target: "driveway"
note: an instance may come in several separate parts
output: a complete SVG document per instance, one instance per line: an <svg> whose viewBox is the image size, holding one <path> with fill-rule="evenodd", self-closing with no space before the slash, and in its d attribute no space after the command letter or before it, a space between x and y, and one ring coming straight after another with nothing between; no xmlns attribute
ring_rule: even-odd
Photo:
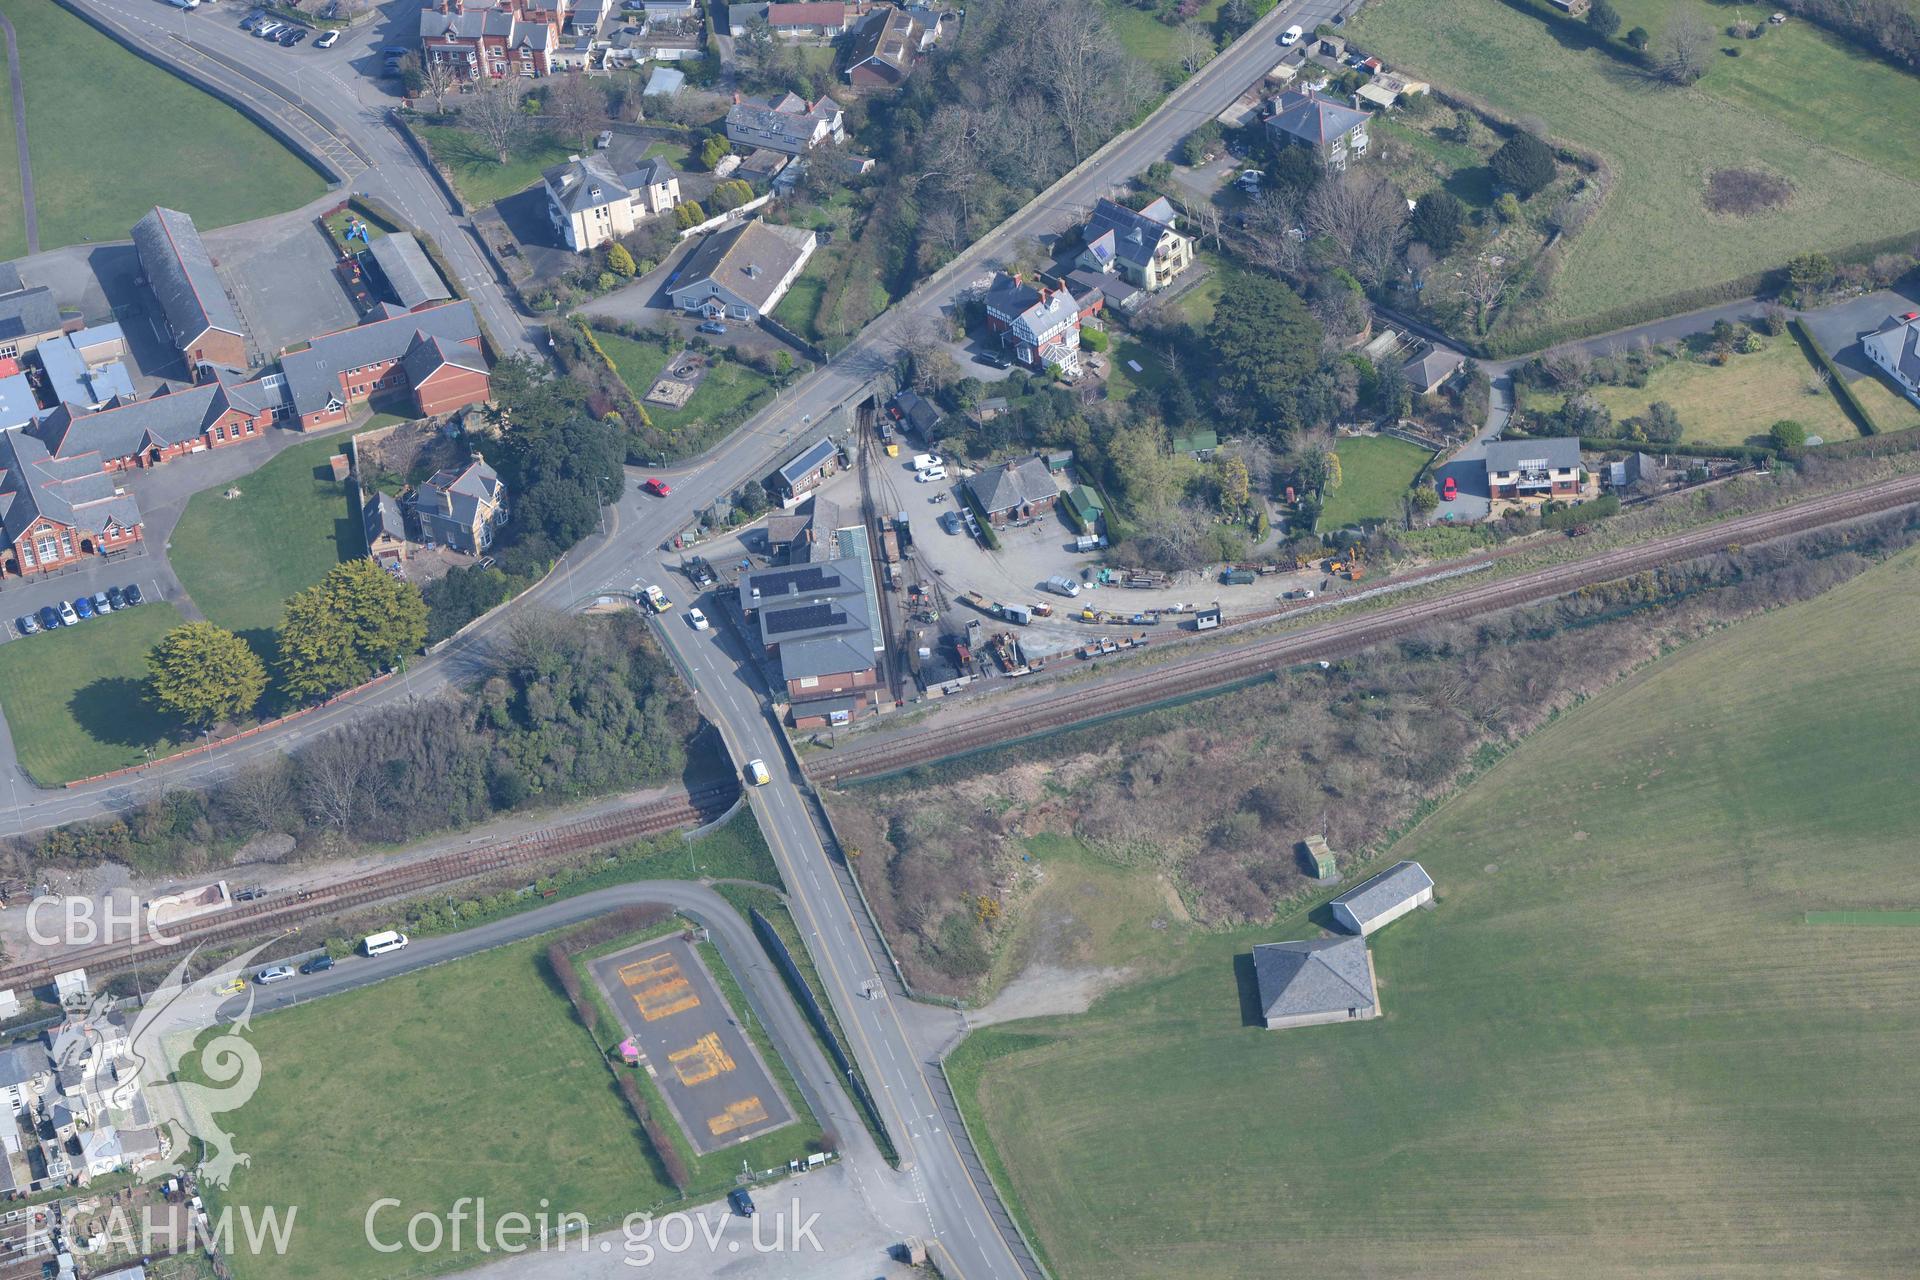
<svg viewBox="0 0 1920 1280"><path fill-rule="evenodd" d="M1803 325L1833 360L1849 377L1874 375L1874 367L1866 358L1858 340L1864 334L1877 330L1889 316L1920 310L1920 289L1880 291L1802 315Z"/></svg>

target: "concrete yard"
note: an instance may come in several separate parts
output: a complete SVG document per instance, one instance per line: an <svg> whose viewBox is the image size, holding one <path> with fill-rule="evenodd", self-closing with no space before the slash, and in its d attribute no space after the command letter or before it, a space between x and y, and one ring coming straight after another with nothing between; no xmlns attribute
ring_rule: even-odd
<svg viewBox="0 0 1920 1280"><path fill-rule="evenodd" d="M218 266L218 271L250 328L253 348L264 361L290 345L358 324L360 318L334 266L336 257L330 241L322 235L312 217L304 212L202 234Z"/></svg>

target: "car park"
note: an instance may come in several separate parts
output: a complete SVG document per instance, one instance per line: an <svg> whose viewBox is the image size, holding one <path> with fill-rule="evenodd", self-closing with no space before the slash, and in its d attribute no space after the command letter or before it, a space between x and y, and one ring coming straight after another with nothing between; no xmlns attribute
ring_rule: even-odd
<svg viewBox="0 0 1920 1280"><path fill-rule="evenodd" d="M318 49L332 48L338 41L340 33L335 29L324 33L314 41L314 46Z"/></svg>
<svg viewBox="0 0 1920 1280"><path fill-rule="evenodd" d="M300 966L299 971L303 976L328 971L335 967L335 962L330 955L322 954L308 960Z"/></svg>
<svg viewBox="0 0 1920 1280"><path fill-rule="evenodd" d="M648 493L658 497L665 497L670 495L672 491L670 485L657 478L648 478L641 487Z"/></svg>
<svg viewBox="0 0 1920 1280"><path fill-rule="evenodd" d="M710 629L709 621L700 608L695 607L689 610L687 617L690 626L697 631L706 631Z"/></svg>
<svg viewBox="0 0 1920 1280"><path fill-rule="evenodd" d="M80 620L91 619L94 615L94 611L90 600L84 596L76 598L72 603L73 611Z"/></svg>
<svg viewBox="0 0 1920 1280"><path fill-rule="evenodd" d="M124 594L128 605L138 606L144 603L144 598L137 584L129 584L125 589Z"/></svg>
<svg viewBox="0 0 1920 1280"><path fill-rule="evenodd" d="M110 614L113 610L113 605L105 591L95 592L91 600L96 613L102 615Z"/></svg>
<svg viewBox="0 0 1920 1280"><path fill-rule="evenodd" d="M42 629L48 631L56 630L63 624L59 613L51 606L47 606L39 610L38 617Z"/></svg>
<svg viewBox="0 0 1920 1280"><path fill-rule="evenodd" d="M126 596L120 587L114 586L108 588L106 594L111 606L115 609L121 609L127 607Z"/></svg>
<svg viewBox="0 0 1920 1280"><path fill-rule="evenodd" d="M294 976L295 971L292 966L282 964L268 967L257 972L255 976L256 984L265 985L290 979Z"/></svg>
<svg viewBox="0 0 1920 1280"><path fill-rule="evenodd" d="M40 630L39 624L33 615L27 614L19 617L16 621L16 626L19 632L23 636L35 634Z"/></svg>
<svg viewBox="0 0 1920 1280"><path fill-rule="evenodd" d="M58 606L58 614L60 621L63 625L70 626L76 625L81 619L82 615L77 612L72 604L62 600Z"/></svg>

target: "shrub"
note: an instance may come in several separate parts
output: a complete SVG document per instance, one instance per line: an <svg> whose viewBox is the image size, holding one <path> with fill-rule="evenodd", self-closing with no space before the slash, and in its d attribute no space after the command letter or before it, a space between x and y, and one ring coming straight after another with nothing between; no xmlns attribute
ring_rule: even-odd
<svg viewBox="0 0 1920 1280"><path fill-rule="evenodd" d="M636 274L637 264L626 246L616 243L609 248L607 256L607 266L610 271L620 277L631 278Z"/></svg>
<svg viewBox="0 0 1920 1280"><path fill-rule="evenodd" d="M1511 223L1520 219L1522 215L1519 199L1513 192L1505 192L1495 202L1495 212L1502 221Z"/></svg>
<svg viewBox="0 0 1920 1280"><path fill-rule="evenodd" d="M1651 34L1643 27L1636 26L1627 33L1625 39L1628 46L1638 52L1643 52L1649 47L1651 40Z"/></svg>
<svg viewBox="0 0 1920 1280"><path fill-rule="evenodd" d="M1490 167L1497 179L1522 197L1530 197L1549 184L1555 176L1554 154L1546 143L1530 134L1517 131L1491 158Z"/></svg>
<svg viewBox="0 0 1920 1280"><path fill-rule="evenodd" d="M1805 444L1807 432L1804 426L1795 420L1784 419L1774 423L1769 431L1770 442L1777 448L1783 450L1798 448Z"/></svg>

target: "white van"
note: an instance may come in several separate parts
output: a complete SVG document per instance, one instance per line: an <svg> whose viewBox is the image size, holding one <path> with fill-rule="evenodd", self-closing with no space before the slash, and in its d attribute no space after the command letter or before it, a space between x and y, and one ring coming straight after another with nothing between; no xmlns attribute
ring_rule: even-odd
<svg viewBox="0 0 1920 1280"><path fill-rule="evenodd" d="M397 951L405 947L410 939L403 933L389 930L368 936L363 941L362 948L366 956L373 957Z"/></svg>
<svg viewBox="0 0 1920 1280"><path fill-rule="evenodd" d="M918 472L924 472L935 469L941 468L943 464L937 454L915 454L911 461L913 469Z"/></svg>

